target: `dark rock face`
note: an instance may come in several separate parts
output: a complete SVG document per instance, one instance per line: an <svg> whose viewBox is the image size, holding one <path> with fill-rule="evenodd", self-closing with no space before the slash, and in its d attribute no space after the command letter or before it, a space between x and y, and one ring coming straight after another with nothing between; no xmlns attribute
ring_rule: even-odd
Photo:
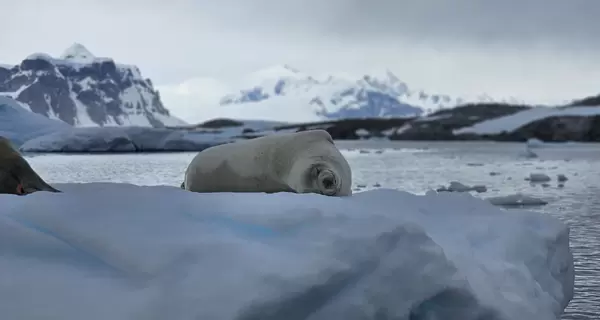
<svg viewBox="0 0 600 320"><path fill-rule="evenodd" d="M536 138L542 141L553 142L565 142L569 141L592 142L600 141L600 116L559 116L551 117L532 122L510 133L501 134L496 137L491 137L497 140L522 141L532 138Z"/></svg>
<svg viewBox="0 0 600 320"><path fill-rule="evenodd" d="M600 141L600 116L571 116L549 117L532 122L512 132L492 135L461 134L456 136L453 131L462 128L471 126L479 122L511 115L521 111L524 111L532 107L522 105L496 104L471 104L449 109L442 110L424 118L413 118L409 119L397 118L389 118L347 119L331 121L287 125L275 127L274 131L287 130L301 131L315 129L322 129L327 130L335 140L353 140L363 138L388 138L392 140L421 140L425 141L476 140L509 141L525 141L531 138L536 138L543 141L553 142L570 141L595 142ZM362 137L357 133L361 130L367 132ZM260 136L259 132L254 136Z"/></svg>
<svg viewBox="0 0 600 320"><path fill-rule="evenodd" d="M326 130L331 135L333 139L340 140L355 140L361 138L358 133L361 130L369 132L369 137L384 137L387 130L400 127L414 120L413 118L366 118L362 119L346 119L330 121L307 123L287 125L274 127L274 131L302 131L320 129Z"/></svg>
<svg viewBox="0 0 600 320"><path fill-rule="evenodd" d="M334 112L329 112L323 111L316 113L330 119L336 119L351 118L356 119L372 117L385 117L404 116L408 115L415 116L423 114L423 109L399 101L398 98L387 93L369 90L364 90L350 89L343 92L336 99L332 99L331 103L336 106L340 106L340 108ZM344 103L344 98L351 96L354 98L354 102L350 105Z"/></svg>
<svg viewBox="0 0 600 320"><path fill-rule="evenodd" d="M525 141L530 138L535 138L545 141L573 141L596 142L600 141L600 116L570 116L550 117L531 122L512 132L493 135L480 135L470 134L454 135L453 131L479 122L513 114L529 108L525 106L499 105L469 105L450 110L445 110L426 118L383 118L349 119L293 124L271 124L258 128L240 121L222 118L213 120L191 127L150 128L136 127L114 128L75 128L71 130L55 132L26 141L20 149L26 152L158 152L201 151L209 147L242 139L251 139L271 134L275 132L297 132L318 129L326 130L335 140L353 140L367 138L383 138L393 140L482 140L505 141Z"/></svg>
<svg viewBox="0 0 600 320"><path fill-rule="evenodd" d="M496 104L470 104L454 108L442 110L432 114L426 118L416 119L410 123L410 127L400 133L392 135L389 139L398 140L472 140L481 139L481 137L470 135L454 135L453 131L463 127L467 127L479 122L509 115L528 109L531 107L520 105Z"/></svg>
<svg viewBox="0 0 600 320"><path fill-rule="evenodd" d="M597 96L592 96L579 100L575 100L572 104L571 102L570 106L600 106L600 95L595 95Z"/></svg>
<svg viewBox="0 0 600 320"><path fill-rule="evenodd" d="M41 54L30 56L19 65L8 69L0 67L0 95L7 95L28 105L32 111L50 118L57 118L74 126L132 125L158 127L182 124L178 119L172 117L161 101L158 92L154 89L150 80L142 78L137 67L118 65L111 59L94 59L88 62L80 62L62 59L55 59Z"/></svg>
<svg viewBox="0 0 600 320"><path fill-rule="evenodd" d="M2 83L6 81L11 74L10 68L9 68L6 66L4 66L0 65L0 83Z"/></svg>

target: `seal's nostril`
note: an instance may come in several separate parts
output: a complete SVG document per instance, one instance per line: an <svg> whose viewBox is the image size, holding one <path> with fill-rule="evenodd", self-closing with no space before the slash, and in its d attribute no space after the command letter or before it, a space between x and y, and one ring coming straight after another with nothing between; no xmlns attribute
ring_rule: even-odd
<svg viewBox="0 0 600 320"><path fill-rule="evenodd" d="M331 177L326 177L328 178L324 178L322 182L325 189L331 189L333 188L335 183L334 184L334 179Z"/></svg>

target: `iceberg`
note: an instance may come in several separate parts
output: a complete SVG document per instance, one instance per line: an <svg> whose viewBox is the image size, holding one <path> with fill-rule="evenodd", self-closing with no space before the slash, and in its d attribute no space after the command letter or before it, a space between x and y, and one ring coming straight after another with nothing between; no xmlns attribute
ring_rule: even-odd
<svg viewBox="0 0 600 320"><path fill-rule="evenodd" d="M29 111L19 102L8 97L0 96L0 136L7 137L14 145L20 145L27 140L39 137L48 134L71 128L71 126L59 120L50 119L42 115Z"/></svg>
<svg viewBox="0 0 600 320"><path fill-rule="evenodd" d="M233 141L235 139L223 134L197 132L183 129L155 128L129 126L131 127L97 127L75 128L52 133L31 139L21 145L20 150L24 152L80 152L84 153L93 152L149 152L162 151L166 152L185 151L201 151L212 146Z"/></svg>
<svg viewBox="0 0 600 320"><path fill-rule="evenodd" d="M64 130L50 133L42 136L38 136L23 143L19 150L25 152L72 152L76 153L101 152L172 152L201 151L212 146L251 138L255 135L259 136L274 133L271 129L277 124L265 121L234 121L234 125L217 128L204 127L200 128L154 128L134 126L114 127L74 127L69 130Z"/></svg>
<svg viewBox="0 0 600 320"><path fill-rule="evenodd" d="M507 211L468 194L436 193L417 195L395 190L381 189L358 193L350 197L327 197L314 194L210 193L191 193L172 186L147 187L112 183L56 184L63 192L59 194L40 192L25 196L0 195L0 301L0 314L3 319L154 319L269 320L394 319L411 320L442 319L449 320L492 319L503 320L558 319L573 296L574 274L568 227L551 216L521 210Z"/></svg>

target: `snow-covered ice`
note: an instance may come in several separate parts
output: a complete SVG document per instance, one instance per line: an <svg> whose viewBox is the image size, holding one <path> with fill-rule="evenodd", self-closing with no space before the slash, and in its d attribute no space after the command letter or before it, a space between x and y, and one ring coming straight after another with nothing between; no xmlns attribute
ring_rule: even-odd
<svg viewBox="0 0 600 320"><path fill-rule="evenodd" d="M506 211L467 194L431 193L421 196L388 189L369 191L342 198L305 194L242 194L226 193L198 194L167 186L143 187L126 184L93 183L89 184L55 184L64 192L59 194L39 192L25 197L0 195L3 209L0 214L0 313L3 319L138 319L209 319L213 320L250 319L346 319L508 319L512 320L557 319L573 295L573 262L569 247L569 228L554 217L527 211Z"/></svg>
<svg viewBox="0 0 600 320"><path fill-rule="evenodd" d="M27 140L51 133L72 128L71 126L61 121L51 119L28 110L20 103L10 98L0 95L0 136L6 137L14 144L19 145Z"/></svg>
<svg viewBox="0 0 600 320"><path fill-rule="evenodd" d="M132 126L128 127L81 127L55 132L26 141L20 148L25 152L108 152L173 151L200 151L211 146L231 142L239 139L246 134L246 130L250 129L251 134L266 134L268 129L272 128L273 123L262 121L244 121L242 126L213 129L200 129L196 130L184 129L154 128Z"/></svg>
<svg viewBox="0 0 600 320"><path fill-rule="evenodd" d="M197 132L179 129L154 128L142 127L87 127L83 128L73 128L48 134L29 140L22 144L20 150L26 152L140 152L163 151L200 151L211 146L232 141L232 137L224 133Z"/></svg>
<svg viewBox="0 0 600 320"><path fill-rule="evenodd" d="M537 107L515 113L510 115L479 122L472 126L453 130L454 134L499 134L503 132L511 132L529 123L549 117L564 116L591 116L600 115L600 106L581 106L577 107L566 107L562 108L554 107Z"/></svg>

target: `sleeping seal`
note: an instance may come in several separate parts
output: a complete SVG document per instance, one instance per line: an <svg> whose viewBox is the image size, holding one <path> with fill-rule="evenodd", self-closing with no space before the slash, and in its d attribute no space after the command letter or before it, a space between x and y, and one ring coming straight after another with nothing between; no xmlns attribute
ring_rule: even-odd
<svg viewBox="0 0 600 320"><path fill-rule="evenodd" d="M28 163L17 150L13 148L9 140L4 137L0 136L0 194L11 194L24 195L39 191L60 192L46 183L30 166Z"/></svg>
<svg viewBox="0 0 600 320"><path fill-rule="evenodd" d="M260 192L271 193L280 192L315 193L330 196L351 196L351 170L347 161L336 147L329 133L323 130L311 130L294 133L280 133L253 139L225 144L209 148L197 154L187 168L182 188L194 192Z"/></svg>

